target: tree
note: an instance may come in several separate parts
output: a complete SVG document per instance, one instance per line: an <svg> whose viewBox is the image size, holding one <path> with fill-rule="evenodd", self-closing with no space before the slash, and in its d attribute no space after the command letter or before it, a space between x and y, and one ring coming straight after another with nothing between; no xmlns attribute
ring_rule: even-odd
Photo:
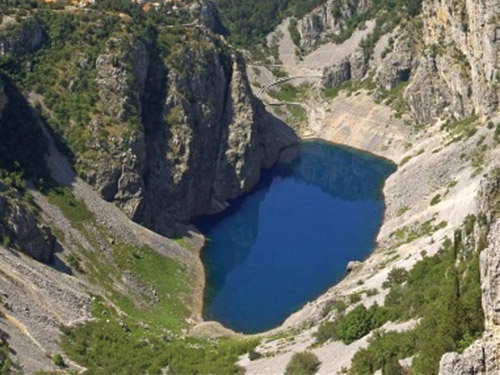
<svg viewBox="0 0 500 375"><path fill-rule="evenodd" d="M318 357L314 354L310 352L300 352L294 354L291 359L287 366L285 371L285 375L310 375L314 374L318 370L320 363Z"/></svg>

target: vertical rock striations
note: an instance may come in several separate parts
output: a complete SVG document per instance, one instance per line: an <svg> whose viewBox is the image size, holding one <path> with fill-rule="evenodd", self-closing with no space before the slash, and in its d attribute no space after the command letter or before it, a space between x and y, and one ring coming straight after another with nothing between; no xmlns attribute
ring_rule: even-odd
<svg viewBox="0 0 500 375"><path fill-rule="evenodd" d="M110 120L117 123L106 139L96 137L91 147L92 153L77 155L77 165L82 174L101 194L106 200L115 202L133 219L161 233L171 234L176 232L176 223L185 222L197 215L220 211L227 205L226 201L247 191L259 181L261 167L269 167L277 158L280 149L295 141L295 135L286 126L270 116L253 96L246 74L242 57L232 51L218 36L202 25L189 26L190 38L179 41L173 46L160 46L156 40L143 41L130 35L113 36L106 42L106 47L95 61L100 110L94 114L91 125L94 134L98 134ZM209 10L197 8L193 10L205 14Z"/></svg>
<svg viewBox="0 0 500 375"><path fill-rule="evenodd" d="M484 0L480 1L470 0L461 1L441 0L430 0L423 3L423 40L425 48L420 57L418 67L406 93L406 97L419 122L430 123L443 116L443 112L450 117L461 119L473 114L484 115L490 114L498 106L499 82L500 75L498 73L500 35L498 27L500 19L500 2L496 0Z"/></svg>
<svg viewBox="0 0 500 375"><path fill-rule="evenodd" d="M277 158L280 149L295 141L292 131L266 113L261 104L253 97L245 72L244 63L240 56L219 51L214 48L203 51L192 48L184 57L180 66L188 67L185 72L171 66L167 78L167 90L161 116L165 120L146 125L147 132L146 136L148 152L146 179L146 199L141 212L137 212L136 219L163 233L171 232L175 222L184 222L197 215L219 211L226 207L226 201L248 191L259 179L261 168L270 166Z"/></svg>
<svg viewBox="0 0 500 375"><path fill-rule="evenodd" d="M482 183L480 198L478 203L480 211L484 212L490 229L488 239L489 247L483 250L480 256L482 303L485 316L485 332L482 338L478 340L461 354L455 353L447 353L441 358L439 374L444 375L467 374L483 374L492 375L500 373L500 223L499 198L500 178L497 169Z"/></svg>

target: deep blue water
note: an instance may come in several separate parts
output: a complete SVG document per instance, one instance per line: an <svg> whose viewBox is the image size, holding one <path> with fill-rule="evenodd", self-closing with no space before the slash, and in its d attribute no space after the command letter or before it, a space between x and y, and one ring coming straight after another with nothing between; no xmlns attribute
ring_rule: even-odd
<svg viewBox="0 0 500 375"><path fill-rule="evenodd" d="M205 319L218 321L227 327L245 333L261 332L278 326L292 313L321 294L346 275L346 264L352 260L363 260L375 247L375 240L383 218L384 206L382 191L384 180L396 169L391 163L371 155L340 146L315 141L304 143L284 153L279 163L262 174L261 182L252 192L231 202L230 208L221 214L202 217L195 223L208 239L201 255L207 272L204 313Z"/></svg>

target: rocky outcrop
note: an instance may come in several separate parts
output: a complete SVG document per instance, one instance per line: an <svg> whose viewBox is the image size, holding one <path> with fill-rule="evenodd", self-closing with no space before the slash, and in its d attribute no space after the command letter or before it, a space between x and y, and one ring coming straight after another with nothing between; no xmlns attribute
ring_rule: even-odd
<svg viewBox="0 0 500 375"><path fill-rule="evenodd" d="M337 87L341 85L345 82L351 79L361 81L365 76L369 67L369 55L365 48L357 48L352 54L330 67L324 69L322 83L324 87L328 88Z"/></svg>
<svg viewBox="0 0 500 375"><path fill-rule="evenodd" d="M478 204L480 210L485 213L485 218L490 230L488 241L489 246L480 253L481 288L482 294L482 304L485 317L485 332L482 338L478 340L461 354L455 353L449 353L443 356L440 363L439 375L470 374L498 374L500 370L500 224L498 208L499 198L500 176L498 170L494 170L482 184Z"/></svg>
<svg viewBox="0 0 500 375"><path fill-rule="evenodd" d="M99 99L103 104L101 112L93 117L91 125L93 133L97 135L110 119L117 122L111 136L107 141L107 153L102 152L104 145L97 138L92 146L97 153L103 155L91 161L82 158L79 162L85 172L86 179L93 184L105 199L110 201L114 200L118 202L127 214L133 215L142 202L144 183L142 176L144 172L145 147L143 130L136 127L142 112L142 101L149 64L149 54L145 46L141 41L125 36L109 38L105 51L97 57L96 62L97 83Z"/></svg>
<svg viewBox="0 0 500 375"><path fill-rule="evenodd" d="M226 207L226 201L247 191L258 182L261 168L269 167L278 157L279 150L296 140L293 132L266 112L264 108L253 96L245 71L243 59L220 42L219 38L203 25L193 28L194 37L179 45L179 50L158 52L158 46L145 43L131 36L123 35L109 39L104 50L95 61L100 110L94 114L91 125L94 137L91 154L77 155L77 165L81 174L96 188L105 199L116 203L132 218L161 233L172 234L176 232L176 223L189 221L193 216L220 211ZM106 139L98 136L103 129L109 129L110 118L112 123ZM201 6L206 3L196 3L193 7ZM203 7L192 11L204 12ZM169 53L168 58L159 55Z"/></svg>
<svg viewBox="0 0 500 375"><path fill-rule="evenodd" d="M492 337L491 332L482 339L477 341L461 354L455 353L448 353L443 356L440 363L439 375L476 374L493 375L499 373L500 369L499 342Z"/></svg>
<svg viewBox="0 0 500 375"><path fill-rule="evenodd" d="M261 168L270 166L277 158L280 149L295 141L293 132L277 120L268 115L261 104L252 95L241 57L237 55L225 56L215 48L208 52L192 49L182 57L183 61L178 66L186 67L185 72L171 67L167 79L168 85L164 109L166 124L151 126L147 136L149 153L146 183L147 189L143 210L136 219L162 233L171 233L175 222L184 222L197 215L218 212L226 207L226 201L248 191L259 179Z"/></svg>
<svg viewBox="0 0 500 375"><path fill-rule="evenodd" d="M8 31L5 36L0 37L0 57L10 54L17 57L23 57L31 54L38 50L45 40L46 36L42 23L35 19L29 19L21 22L20 24L15 26L13 30Z"/></svg>
<svg viewBox="0 0 500 375"><path fill-rule="evenodd" d="M469 0L458 2L439 0L428 0L423 4L423 41L427 49L425 53L421 55L417 70L407 90L407 98L412 109L417 115L418 122L428 122L436 119L439 109L446 109L441 117L452 116L458 120L474 114L486 115L492 112L498 105L498 48L500 39L498 37L498 22L500 18L500 8L498 0L473 1ZM420 92L429 84L433 85L440 94L440 100L431 99L432 90L427 89L425 93ZM429 102L434 102L435 106L429 106Z"/></svg>
<svg viewBox="0 0 500 375"><path fill-rule="evenodd" d="M315 47L341 34L347 29L349 20L355 15L368 10L372 3L372 0L329 0L323 5L317 8L308 14L299 21L297 27L301 37L301 49L306 52L311 51Z"/></svg>
<svg viewBox="0 0 500 375"><path fill-rule="evenodd" d="M405 93L405 99L410 107L414 116L419 123L424 124L433 123L441 118L445 118L450 116L450 104L452 100L450 91L445 82L440 78L434 58L430 56L426 59L421 59L419 68L413 76L411 81Z"/></svg>
<svg viewBox="0 0 500 375"><path fill-rule="evenodd" d="M364 48L358 47L349 57L350 66L351 70L351 78L355 80L362 80L365 76L368 71L369 65L369 61L370 57L368 51Z"/></svg>
<svg viewBox="0 0 500 375"><path fill-rule="evenodd" d="M211 1L207 0L203 0L201 1L197 1L192 4L189 9L192 16L198 23L206 27L212 31L216 33L225 34L226 31L223 25L216 7Z"/></svg>
<svg viewBox="0 0 500 375"><path fill-rule="evenodd" d="M328 88L337 87L347 81L351 79L351 65L348 59L343 59L343 60L331 67L327 68L323 71L323 80L322 82L324 87Z"/></svg>
<svg viewBox="0 0 500 375"><path fill-rule="evenodd" d="M13 198L9 198L6 193L0 193L0 233L4 245L10 246L42 262L49 262L52 258L56 244L55 238L48 227L38 223L35 215L26 205ZM7 188L0 181L0 190L5 192Z"/></svg>
<svg viewBox="0 0 500 375"><path fill-rule="evenodd" d="M383 61L377 73L377 81L379 85L387 90L392 90L400 83L409 81L411 73L414 67L414 58L412 48L407 41L407 40L400 38L395 43L392 51Z"/></svg>

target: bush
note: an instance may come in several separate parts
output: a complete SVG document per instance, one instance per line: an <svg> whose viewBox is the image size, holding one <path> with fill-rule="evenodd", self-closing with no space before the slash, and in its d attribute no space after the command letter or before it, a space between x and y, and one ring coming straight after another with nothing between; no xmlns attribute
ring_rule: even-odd
<svg viewBox="0 0 500 375"><path fill-rule="evenodd" d="M287 366L285 371L285 375L310 375L315 374L320 364L320 362L316 355L310 352L301 352L299 353L295 353L290 361Z"/></svg>
<svg viewBox="0 0 500 375"><path fill-rule="evenodd" d="M338 325L338 321L337 319L334 321L329 321L321 323L318 329L314 335L316 340L316 344L322 344L326 342L331 339L338 339L337 335Z"/></svg>
<svg viewBox="0 0 500 375"><path fill-rule="evenodd" d="M293 42L294 42L295 45L300 48L301 36L297 28L297 20L294 18L293 17L290 21L288 29Z"/></svg>
<svg viewBox="0 0 500 375"><path fill-rule="evenodd" d="M65 365L65 363L63 357L62 358L61 354L54 354L52 357L52 361L56 366L60 367L64 367Z"/></svg>
<svg viewBox="0 0 500 375"><path fill-rule="evenodd" d="M438 253L431 257L426 256L421 260L407 273L400 270L391 272L390 282L391 288L384 302L384 319L404 321L411 319L420 319L417 327L409 332L375 334L368 347L359 351L354 357L351 370L352 374L363 374L372 373L379 369L385 374L397 374L400 369L398 364L399 360L413 356L412 371L416 374L432 374L438 372L440 359L444 353L452 351L461 352L479 337L484 329L484 314L482 310L479 268L479 253L476 249L482 244L472 241L462 242L461 231L457 231L454 240L447 239ZM351 331L355 333L368 325L366 312L358 311L355 319L350 320ZM474 221L471 216L464 221L464 229L470 231ZM485 230L485 223L479 228Z"/></svg>
<svg viewBox="0 0 500 375"><path fill-rule="evenodd" d="M407 279L408 275L408 271L402 268L396 267L391 270L387 278L387 280L383 282L382 286L385 290L386 289L403 284Z"/></svg>
<svg viewBox="0 0 500 375"><path fill-rule="evenodd" d="M434 196L430 202L430 205L433 206L437 204L441 201L441 197L442 198L440 194L436 194L438 195Z"/></svg>
<svg viewBox="0 0 500 375"><path fill-rule="evenodd" d="M358 351L353 357L351 371L354 374L364 374L373 373L379 369L383 369L383 374L401 374L401 372L393 371L398 367L400 359L406 358L414 354L416 349L416 341L414 332L410 331L404 332L392 332L376 331L373 336L369 341L369 346Z"/></svg>
<svg viewBox="0 0 500 375"><path fill-rule="evenodd" d="M361 301L361 295L358 293L354 293L349 296L349 301L351 304L355 304Z"/></svg>
<svg viewBox="0 0 500 375"><path fill-rule="evenodd" d="M249 353L249 360L252 361L256 360L262 357L262 354L252 349Z"/></svg>
<svg viewBox="0 0 500 375"><path fill-rule="evenodd" d="M346 344L349 344L361 338L376 328L378 328L384 324L387 320L385 309L376 304L368 309L362 305L358 306L347 314L340 320L336 334L338 338Z"/></svg>

